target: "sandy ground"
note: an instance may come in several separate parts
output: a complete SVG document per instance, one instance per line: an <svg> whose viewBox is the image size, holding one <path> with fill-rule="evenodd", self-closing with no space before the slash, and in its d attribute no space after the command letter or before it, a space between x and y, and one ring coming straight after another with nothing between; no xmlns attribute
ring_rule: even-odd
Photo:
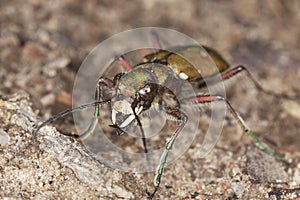
<svg viewBox="0 0 300 200"><path fill-rule="evenodd" d="M42 2L36 0L14 1L0 1L0 81L0 136L1 140L0 153L0 198L9 197L13 199L63 199L146 199L145 189L152 190L154 173L142 174L118 171L108 167L105 160L96 161L81 144L70 138L63 136L52 127L44 127L37 138L32 137L34 125L65 109L72 107L72 90L76 73L85 57L96 45L114 34L130 29L148 26L170 28L186 34L201 43L218 50L232 66L245 65L253 75L264 87L277 93L299 94L300 67L300 28L299 1L199 1L132 1L128 2L116 1L88 1L84 3L69 0ZM247 135L242 136L242 130L230 115L226 119L221 139L211 153L204 159L199 158L201 134L197 135L189 149L175 162L165 169L160 189L155 198L164 199L294 199L300 196L300 152L299 136L300 124L300 101L281 99L260 92L242 75L226 83L226 95L251 129L283 159L277 161L260 150ZM75 130L71 115L52 125L65 133ZM140 142L127 143L126 135L118 144L132 150L141 150ZM209 122L204 115L200 122L202 133ZM275 184L276 180L286 183Z"/></svg>

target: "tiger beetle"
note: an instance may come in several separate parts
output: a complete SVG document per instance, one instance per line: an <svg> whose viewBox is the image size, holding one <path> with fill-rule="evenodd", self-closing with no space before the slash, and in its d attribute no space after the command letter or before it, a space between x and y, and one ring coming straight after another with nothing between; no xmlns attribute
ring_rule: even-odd
<svg viewBox="0 0 300 200"><path fill-rule="evenodd" d="M115 128L118 135L128 132L135 122L141 130L144 153L148 153L146 138L140 118L140 115L151 107L156 106L165 113L167 120L176 121L178 126L167 142L158 165L154 181L154 189L152 192L146 191L148 198L153 198L160 185L162 176L169 152L172 148L173 144L188 120L188 116L181 110L181 106L177 98L175 93L180 92L182 83L184 81L197 84L199 88L205 87L206 82L218 84L216 77L219 73L224 81L244 72L259 91L281 98L293 99L296 98L285 94L278 94L264 88L258 83L247 69L242 65L232 68L222 56L215 50L207 46L203 46L204 49L212 59L216 65L219 72L202 77L200 73L185 58L180 55L192 52L203 52L202 48L198 46L185 46L175 47L171 50L163 50L158 41L157 35L153 34L157 49L156 51L145 56L143 61L133 66L130 65L123 55L115 59L123 64L125 72L115 75L113 79L102 77L99 78L95 94L95 102L64 111L55 115L42 123L34 130L34 136L44 126L69 113L90 107L94 107L95 109L92 121L86 131L78 135L62 134L79 139L85 138L95 130L100 114L100 106L107 103L111 103L111 118L112 124L110 126ZM230 112L241 127L263 150L278 160L281 160L276 154L257 138L254 134L248 127L242 118L227 99L221 95L205 94L201 94L190 97L185 97L181 103L192 104L202 104L216 102L222 102L226 104ZM112 97L106 100L102 99L102 86L114 92ZM174 87L175 83L177 92L168 89Z"/></svg>

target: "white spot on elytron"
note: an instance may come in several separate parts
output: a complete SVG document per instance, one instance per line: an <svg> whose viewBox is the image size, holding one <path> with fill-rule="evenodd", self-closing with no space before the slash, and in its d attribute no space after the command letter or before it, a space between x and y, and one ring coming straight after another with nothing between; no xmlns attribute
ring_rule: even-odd
<svg viewBox="0 0 300 200"><path fill-rule="evenodd" d="M130 115L128 118L127 117L125 121L124 119L123 123L118 127L123 128L129 125L135 118L135 116L134 115Z"/></svg>
<svg viewBox="0 0 300 200"><path fill-rule="evenodd" d="M186 73L180 72L179 74L179 78L185 80L187 80L189 78L188 75L184 74Z"/></svg>

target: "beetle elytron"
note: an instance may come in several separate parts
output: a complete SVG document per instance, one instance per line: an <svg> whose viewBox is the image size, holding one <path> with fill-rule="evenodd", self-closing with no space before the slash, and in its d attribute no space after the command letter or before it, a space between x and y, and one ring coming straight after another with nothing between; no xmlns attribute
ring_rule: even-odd
<svg viewBox="0 0 300 200"><path fill-rule="evenodd" d="M152 199L159 188L166 161L173 144L185 125L188 119L187 115L182 110L176 94L180 92L183 81L188 81L192 83L197 83L198 87L200 88L205 86L206 81L217 82L215 78L219 72L224 80L234 76L244 71L250 79L259 90L272 95L283 98L294 98L283 94L277 94L267 90L263 89L244 66L238 66L231 69L229 65L216 51L208 47L204 47L208 54L214 61L219 71L203 77L186 59L178 54L198 53L204 50L197 46L183 46L181 47L176 47L171 51L163 50L158 46L158 50L145 56L142 62L132 66L127 61L123 55L117 58L123 65L126 72L117 74L112 80L104 77L100 77L96 88L95 97L95 102L64 111L52 117L37 127L34 134L35 136L40 128L71 112L89 107L95 107L93 118L91 123L87 130L83 133L78 135L72 135L72 137L79 138L87 137L94 129L97 124L100 113L100 106L110 101L111 105L112 124L110 126L115 128L118 135L128 132L133 125L137 124L142 134L144 153L148 152L146 140L142 124L140 119L140 115L154 105L166 114L168 120L178 121L177 128L165 145L164 151L157 169L154 181L155 189L151 192L147 192L148 197ZM239 122L245 133L249 134L265 151L279 160L280 159L275 153L260 142L247 126L244 121L231 105L227 99L219 95L206 94L208 95L197 95L184 98L182 102L189 104L189 103L200 104L221 101L225 103L235 119ZM111 99L103 100L101 90L104 86L113 92ZM169 89L174 87L174 83L176 86L176 91Z"/></svg>

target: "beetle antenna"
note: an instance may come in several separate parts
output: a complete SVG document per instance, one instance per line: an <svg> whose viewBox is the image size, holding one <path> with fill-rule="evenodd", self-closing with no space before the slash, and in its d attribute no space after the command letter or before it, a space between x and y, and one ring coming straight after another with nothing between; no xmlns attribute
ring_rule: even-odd
<svg viewBox="0 0 300 200"><path fill-rule="evenodd" d="M34 130L33 134L34 138L35 138L40 129L46 125L53 122L54 121L70 113L72 113L76 111L85 109L91 107L95 107L95 106L110 102L110 100L106 100L104 101L96 101L92 103L84 104L74 108L68 109L57 114L53 116L47 120L45 121Z"/></svg>

